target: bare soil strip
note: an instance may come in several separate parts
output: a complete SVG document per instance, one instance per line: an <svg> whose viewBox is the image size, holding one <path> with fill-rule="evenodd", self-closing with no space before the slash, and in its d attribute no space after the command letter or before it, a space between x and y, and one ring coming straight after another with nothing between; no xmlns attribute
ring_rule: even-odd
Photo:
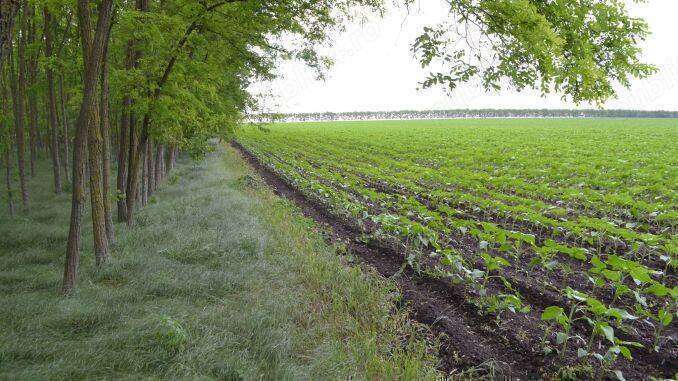
<svg viewBox="0 0 678 381"><path fill-rule="evenodd" d="M394 277L404 297L413 311L413 318L429 327L440 339L439 366L442 371L451 374L472 370L502 378L509 377L514 380L542 378L546 372L554 370L552 357L548 358L542 354L540 339L533 334L539 322L536 312L502 317L503 323L498 325L492 316L479 314L477 308L468 301L462 286L456 286L448 282L416 273L408 267L403 270L404 254L394 246L372 241L365 243L357 239L362 233L356 225L332 215L323 205L308 198L277 175L237 142L233 141L232 145L276 193L296 203L305 215L328 227L329 240L346 244L351 253L385 277ZM621 367L628 379L642 379L658 371L669 377L676 368L676 362L650 353L630 363L625 362ZM576 363L576 353L570 353L568 363ZM543 298L543 292L537 292ZM537 296L536 305L540 304Z"/></svg>

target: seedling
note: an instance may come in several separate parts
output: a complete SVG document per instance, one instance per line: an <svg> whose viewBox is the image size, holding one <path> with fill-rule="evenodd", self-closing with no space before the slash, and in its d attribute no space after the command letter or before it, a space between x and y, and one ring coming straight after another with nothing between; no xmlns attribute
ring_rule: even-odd
<svg viewBox="0 0 678 381"><path fill-rule="evenodd" d="M491 272L499 271L506 266L510 266L510 263L505 259L499 256L492 256L487 253L482 253L481 256L484 262L485 266L485 270L483 275L483 279L482 286L480 290L480 295L485 296L488 290L486 290L488 281L492 278L503 278L503 276L497 274L493 275L490 275Z"/></svg>
<svg viewBox="0 0 678 381"><path fill-rule="evenodd" d="M541 315L541 319L545 321L553 321L563 331L559 332L556 332L556 344L561 346L560 355L563 359L567 350L569 340L576 338L582 339L580 337L571 335L572 323L576 320L574 315L582 302L575 302L570 308L569 312L566 314L563 308L558 306L551 306L546 308Z"/></svg>

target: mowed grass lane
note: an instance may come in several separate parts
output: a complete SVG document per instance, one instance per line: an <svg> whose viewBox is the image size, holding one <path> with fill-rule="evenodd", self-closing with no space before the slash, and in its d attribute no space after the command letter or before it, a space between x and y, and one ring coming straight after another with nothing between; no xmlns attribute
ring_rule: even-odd
<svg viewBox="0 0 678 381"><path fill-rule="evenodd" d="M117 240L111 261L97 270L92 257L91 228L85 225L79 287L74 296L59 296L68 226L69 194L53 195L49 166L42 164L38 177L31 180L31 213L8 218L5 198L0 198L0 367L0 380L147 379L253 380L432 379L436 374L424 343L403 312L394 307L397 297L393 285L357 268L349 267L326 245L317 229L291 206L260 185L234 151L220 149L200 163L183 158L171 177L139 213L135 228L117 225Z"/></svg>

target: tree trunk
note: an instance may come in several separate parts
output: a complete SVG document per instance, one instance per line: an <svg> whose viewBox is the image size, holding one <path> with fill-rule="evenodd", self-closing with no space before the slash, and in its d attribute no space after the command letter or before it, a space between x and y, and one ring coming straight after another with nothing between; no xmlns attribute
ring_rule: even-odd
<svg viewBox="0 0 678 381"><path fill-rule="evenodd" d="M5 175L8 201L9 216L14 216L15 210L13 198L13 194L11 185L12 163L10 153L11 149L8 141L6 147L4 156L6 169L6 177Z"/></svg>
<svg viewBox="0 0 678 381"><path fill-rule="evenodd" d="M140 172L141 156L148 137L147 130L142 127L141 131L137 131L136 115L131 111L130 118L130 148L128 156L128 171L126 199L127 203L127 225L132 227L134 219L134 205L136 201L139 190L141 186L139 179ZM149 0L136 0L136 6L139 11L146 12L149 10ZM133 66L137 67L142 56L142 52L138 50L134 52L133 62Z"/></svg>
<svg viewBox="0 0 678 381"><path fill-rule="evenodd" d="M78 16L82 38L85 73L82 102L76 124L76 131L73 155L73 175L72 208L64 274L63 293L70 293L76 286L79 260L79 248L81 236L82 220L85 202L84 176L85 168L85 158L87 147L88 128L92 127L92 114L95 110L96 100L97 79L99 78L104 45L112 15L112 0L102 0L99 6L99 13L94 39L91 38L91 20L88 0L78 0Z"/></svg>
<svg viewBox="0 0 678 381"><path fill-rule="evenodd" d="M180 154L180 151L178 147L174 147L174 152L172 165L172 169L175 167Z"/></svg>
<svg viewBox="0 0 678 381"><path fill-rule="evenodd" d="M132 150L133 118L133 114L131 110L132 101L130 95L125 95L122 101L122 105L119 136L118 155L118 166L117 187L118 199L117 203L118 209L118 218L119 222L128 221L128 198L131 194L127 188L129 173L128 161ZM134 68L134 62L135 54L133 50L133 42L129 40L126 50L125 65L125 69L130 70Z"/></svg>
<svg viewBox="0 0 678 381"><path fill-rule="evenodd" d="M126 189L128 173L127 161L130 142L129 137L129 131L130 119L129 108L131 104L131 100L129 96L124 96L122 103L122 110L120 124L118 151L118 164L117 187L118 198L117 202L118 216L118 221L122 222L127 220L127 212Z"/></svg>
<svg viewBox="0 0 678 381"><path fill-rule="evenodd" d="M164 170L163 178L166 178L168 174L171 170L172 169L173 153L173 146L168 144L166 149L167 153L165 157Z"/></svg>
<svg viewBox="0 0 678 381"><path fill-rule="evenodd" d="M5 120L2 133L5 134L5 140L6 144L4 154L5 168L6 166L5 177L7 194L9 215L14 217L15 211L12 188L11 183L12 171L11 148L11 136L10 129ZM1 86L2 96L2 110L5 115L10 114L9 103L9 99L6 88L3 83Z"/></svg>
<svg viewBox="0 0 678 381"><path fill-rule="evenodd" d="M166 160L167 154L166 145L163 144L161 147L161 165L160 178L160 182L164 182L165 181L166 171Z"/></svg>
<svg viewBox="0 0 678 381"><path fill-rule="evenodd" d="M53 74L51 68L47 67L46 73L48 88L48 116L51 134L50 144L53 168L55 191L57 194L62 193L60 160L59 155L60 151L59 146L57 113L56 98ZM51 25L51 16L47 7L45 5L43 12L44 16L45 38L45 54L48 59L52 57L52 47L53 43Z"/></svg>
<svg viewBox="0 0 678 381"><path fill-rule="evenodd" d="M19 0L2 0L0 3L0 72L2 72L3 64L6 58L6 53L10 44L14 24L14 20L19 8Z"/></svg>
<svg viewBox="0 0 678 381"><path fill-rule="evenodd" d="M12 92L15 121L15 129L20 187L22 199L23 210L27 213L29 206L29 196L26 182L25 165L25 145L24 116L25 106L24 102L25 90L25 65L21 63L25 61L25 34L19 38L18 51L18 79L15 75L16 71L14 67L14 59L10 56L11 74L12 80L10 80L10 84ZM25 8L20 17L21 30L25 30Z"/></svg>
<svg viewBox="0 0 678 381"><path fill-rule="evenodd" d="M156 184L155 179L156 181L155 171L156 167L154 149L155 145L152 139L148 139L148 148L146 152L147 156L147 174L146 178L148 186L148 195L152 195L156 189Z"/></svg>
<svg viewBox="0 0 678 381"><path fill-rule="evenodd" d="M133 226L134 207L139 191L140 184L139 177L141 169L139 164L140 160L140 155L142 151L140 148L139 139L140 138L136 132L136 119L134 111L130 110L129 135L128 170L126 200L126 210L127 208L126 222L128 226Z"/></svg>
<svg viewBox="0 0 678 381"><path fill-rule="evenodd" d="M188 27L179 41L175 50L175 54L171 56L164 70L161 78L156 84L155 88L149 96L149 101L151 105L158 99L161 94L162 90L170 75L178 58L178 51L185 46L190 36L200 25L199 20L195 20ZM139 184L138 176L140 163L140 156L142 152L138 151L133 155L130 149L129 164L129 169L128 190L136 191ZM148 138L149 129L151 118L151 106L144 113L139 134L140 146L143 146ZM128 225L131 225L133 220L133 207L136 197L128 197ZM141 11L148 10L148 0L137 0L137 5ZM212 10L222 5L226 4L226 2L221 2L208 7L208 10Z"/></svg>
<svg viewBox="0 0 678 381"><path fill-rule="evenodd" d="M66 181L70 182L69 150L70 142L69 133L68 116L66 110L65 104L66 102L64 94L63 76L59 76L59 92L63 135L62 134L63 156L62 161L63 169Z"/></svg>
<svg viewBox="0 0 678 381"><path fill-rule="evenodd" d="M144 157L144 165L142 171L142 206L146 205L148 201L150 183L149 185L149 174L151 150L151 144L149 138L144 146L143 159Z"/></svg>
<svg viewBox="0 0 678 381"><path fill-rule="evenodd" d="M150 122L150 116L147 112L144 117L138 139L139 141L138 148L134 154L130 148L129 167L128 190L134 193L127 199L129 202L127 207L128 211L128 218L127 223L130 227L133 223L134 204L137 198L138 191L142 190L142 183L140 180L141 168L144 163L142 160L143 147L146 145L149 138L148 133L148 126Z"/></svg>
<svg viewBox="0 0 678 381"><path fill-rule="evenodd" d="M93 227L93 233L96 264L100 265L106 261L110 254L106 225L105 212L105 204L103 186L103 138L101 132L99 114L95 103L90 115L90 123L88 131L89 169L91 214Z"/></svg>
<svg viewBox="0 0 678 381"><path fill-rule="evenodd" d="M132 226L133 222L134 204L140 187L139 176L141 163L141 156L142 150L139 148L144 146L148 138L151 115L152 104L158 99L161 94L163 88L172 72L178 58L180 49L184 47L188 41L191 34L201 26L199 18L192 22L186 30L178 42L175 52L170 58L166 65L162 76L155 85L155 88L149 96L149 102L151 105L146 111L143 116L140 130L138 134L133 131L136 127L134 122L130 122L130 137L138 137L139 141L138 147L135 148L134 142L130 142L130 148L128 160L127 202L127 224ZM137 0L136 3L138 10L146 12L149 8L149 0ZM229 2L218 2L206 8L206 11L211 11ZM135 62L140 59L141 53L137 51Z"/></svg>
<svg viewBox="0 0 678 381"><path fill-rule="evenodd" d="M35 178L36 172L35 167L37 159L37 153L39 137L38 136L38 116L39 116L35 86L37 79L38 63L37 56L30 51L26 60L21 62L27 67L28 78L27 79L28 88L27 95L28 99L29 131L30 165L31 176ZM35 21L33 5L27 4L26 9L29 23L27 23L27 41L31 46L35 40Z"/></svg>
<svg viewBox="0 0 678 381"><path fill-rule="evenodd" d="M164 169L164 162L165 164L164 155L164 145L158 144L156 150L156 157L155 161L156 165L155 172L155 178L156 190L158 189L163 179Z"/></svg>
<svg viewBox="0 0 678 381"><path fill-rule="evenodd" d="M90 192L90 201L95 257L97 266L105 263L110 255L110 250L106 230L103 182L103 138L101 132L99 109L100 99L95 96L92 109L90 110L88 126L88 138L87 142L88 152L88 161ZM86 57L90 57L94 42L92 38L91 24L88 21L89 29L81 29L84 51ZM103 66L103 58L106 54L107 40L109 32L107 28L107 35L103 42L97 74L95 81L99 81ZM95 82L94 87L95 94L97 89L97 82Z"/></svg>
<svg viewBox="0 0 678 381"><path fill-rule="evenodd" d="M109 113L110 109L109 98L108 46L107 42L104 51L102 60L101 77L100 122L100 132L102 136L102 149L103 153L102 168L103 174L102 178L104 209L104 217L106 233L109 245L113 244L115 240L114 228L112 218L111 193L110 167L111 165L111 137Z"/></svg>
<svg viewBox="0 0 678 381"><path fill-rule="evenodd" d="M143 196L143 165L142 166L140 170L141 172L139 175L138 179L137 196L135 200L135 205L140 205L142 204ZM142 156L140 160L142 164L143 164L143 152L142 150Z"/></svg>

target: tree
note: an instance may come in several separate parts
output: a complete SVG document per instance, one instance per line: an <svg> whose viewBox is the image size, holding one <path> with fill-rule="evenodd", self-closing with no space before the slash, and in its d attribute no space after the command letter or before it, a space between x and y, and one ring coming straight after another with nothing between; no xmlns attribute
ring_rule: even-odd
<svg viewBox="0 0 678 381"><path fill-rule="evenodd" d="M17 51L18 56L16 60L11 56L9 57L11 78L10 83L13 101L16 147L17 145L17 157L23 210L28 212L29 200L25 169L25 140L24 119L25 105L24 98L26 93L25 88L26 81L25 64L26 30L26 5L25 2L21 10L20 21L20 29L22 32L19 38ZM15 66L18 66L18 74L17 76ZM12 51L12 47L10 43L10 51Z"/></svg>
<svg viewBox="0 0 678 381"><path fill-rule="evenodd" d="M19 0L3 0L0 4L0 72L1 72L6 55L6 51L10 42L14 25L14 21L19 8Z"/></svg>
<svg viewBox="0 0 678 381"><path fill-rule="evenodd" d="M85 186L84 182L85 158L88 140L90 144L98 144L96 137L91 137L97 132L92 130L99 130L98 125L94 123L96 108L96 92L104 50L112 16L112 0L102 0L98 8L98 19L96 25L96 32L92 33L92 23L89 4L88 0L78 0L78 17L84 61L83 97L77 121L73 157L72 194L72 205L63 284L62 289L64 293L70 293L76 286L79 261L79 248L85 200ZM105 261L109 253L102 213L95 215L94 210L98 206L93 206L93 221L96 225L95 229L95 255L98 264ZM100 190L94 189L92 197L92 204L103 202ZM99 164L90 158L90 170L96 170ZM91 180L90 185L99 186L96 180ZM90 148L90 156L93 150L96 155L96 148Z"/></svg>
<svg viewBox="0 0 678 381"><path fill-rule="evenodd" d="M48 65L46 71L46 77L48 88L48 116L50 127L50 148L52 160L53 172L55 188L55 193L62 193L62 188L61 181L60 154L58 134L59 125L57 119L57 111L55 87L52 68ZM53 52L53 33L51 23L51 16L48 8L46 5L43 10L45 35L45 55L48 60L52 58Z"/></svg>
<svg viewBox="0 0 678 381"><path fill-rule="evenodd" d="M110 103L109 96L110 92L109 71L108 45L110 38L111 27L109 26L108 34L105 45L102 59L101 78L100 118L100 132L102 139L101 143L102 153L102 183L103 209L106 235L109 244L113 244L115 240L115 236L112 217L111 194L111 181L110 177L111 171L111 142L110 119Z"/></svg>
<svg viewBox="0 0 678 381"><path fill-rule="evenodd" d="M24 8L25 14L26 27L25 31L26 35L26 44L28 48L25 61L22 62L26 67L26 81L28 104L29 138L30 166L31 175L33 178L36 174L35 166L37 159L38 142L39 138L38 133L38 121L39 117L36 91L36 87L38 72L38 58L37 49L35 44L36 28L36 19L33 5L26 1Z"/></svg>
<svg viewBox="0 0 678 381"><path fill-rule="evenodd" d="M478 77L486 90L498 90L505 86L511 86L519 91L528 88L539 90L543 94L555 91L577 103L588 101L599 105L615 95L614 83L629 87L631 77L644 78L655 72L656 68L640 61L641 48L637 45L649 35L647 23L641 19L630 17L623 2L615 0L580 0L558 1L526 0L448 0L452 19L450 23L426 28L413 44L412 49L417 55L422 67L443 67L441 71L432 72L422 83L423 88L440 85L452 90L461 83Z"/></svg>
<svg viewBox="0 0 678 381"><path fill-rule="evenodd" d="M10 120L10 114L9 97L6 85L5 86L6 80L0 86L0 92L2 103L0 107L2 111L2 115L0 115L0 150L2 153L5 166L5 182L7 194L9 215L12 216L15 214L15 209L13 197L13 192L11 183L13 170L12 169L12 158L11 160L12 142L9 124ZM0 77L3 77L3 70L0 69Z"/></svg>
<svg viewBox="0 0 678 381"><path fill-rule="evenodd" d="M138 134L130 134L131 143L128 158L126 201L127 222L132 223L142 161L141 157L150 136L159 141L179 141L197 156L205 149L207 138L231 131L246 111L256 103L246 89L253 78L271 78L278 59L301 59L320 73L330 62L317 53L317 48L329 40L330 31L338 27L351 16L350 7L361 6L379 9L380 1L344 1L322 2L294 0L282 1L231 1L204 1L199 4L182 1L161 2L147 14L131 14L137 18L122 20L125 30L138 30L139 19L144 21L145 34L137 34L137 45L153 45L153 58L147 58L134 74L144 73L146 88L135 91L142 96L132 99L142 113L140 126L130 125ZM287 46L280 42L283 34L296 35L298 44ZM137 145L133 140L137 135L140 139Z"/></svg>

